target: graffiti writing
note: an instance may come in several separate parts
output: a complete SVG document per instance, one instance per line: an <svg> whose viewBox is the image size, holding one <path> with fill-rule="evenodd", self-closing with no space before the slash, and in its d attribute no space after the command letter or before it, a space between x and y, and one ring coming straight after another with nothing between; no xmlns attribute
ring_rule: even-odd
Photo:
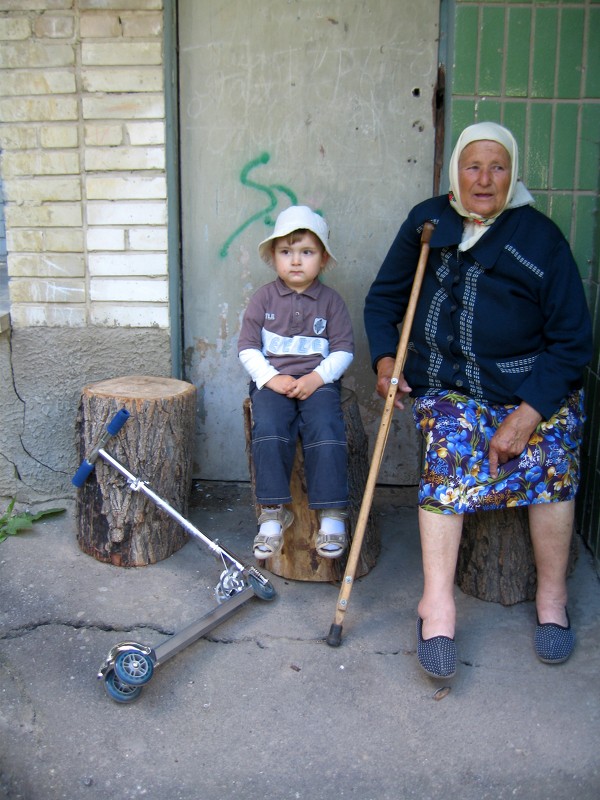
<svg viewBox="0 0 600 800"><path fill-rule="evenodd" d="M225 258L233 241L249 226L255 222L262 219L265 225L274 225L275 221L272 214L278 204L277 193L285 195L294 206L298 203L297 198L292 190L280 184L265 185L250 179L249 173L257 167L269 163L270 155L265 152L245 165L240 174L240 181L243 185L264 193L268 198L268 204L264 208L252 215L229 236L222 246L220 252L221 258Z"/></svg>

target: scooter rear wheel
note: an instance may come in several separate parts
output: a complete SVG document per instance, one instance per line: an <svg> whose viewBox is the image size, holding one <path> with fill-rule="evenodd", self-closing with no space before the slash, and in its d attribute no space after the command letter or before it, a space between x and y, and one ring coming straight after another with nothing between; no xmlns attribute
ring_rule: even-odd
<svg viewBox="0 0 600 800"><path fill-rule="evenodd" d="M276 593L275 589L269 580L264 584L255 576L250 573L248 576L248 582L258 598L262 600L269 601L275 597Z"/></svg>

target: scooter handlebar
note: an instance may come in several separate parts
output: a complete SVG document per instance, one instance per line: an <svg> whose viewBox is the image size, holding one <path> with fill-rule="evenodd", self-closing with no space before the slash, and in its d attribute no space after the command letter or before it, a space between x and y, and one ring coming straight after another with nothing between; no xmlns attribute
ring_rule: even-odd
<svg viewBox="0 0 600 800"><path fill-rule="evenodd" d="M82 487L94 468L94 463L98 457L99 451L106 443L107 441L119 432L131 414L124 408L119 410L106 426L105 430L96 446L92 451L89 457L83 460L80 466L72 479L72 484L78 488Z"/></svg>

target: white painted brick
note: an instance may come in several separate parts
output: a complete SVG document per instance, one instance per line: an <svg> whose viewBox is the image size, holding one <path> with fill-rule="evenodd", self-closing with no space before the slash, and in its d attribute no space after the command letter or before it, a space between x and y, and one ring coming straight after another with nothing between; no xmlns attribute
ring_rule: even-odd
<svg viewBox="0 0 600 800"><path fill-rule="evenodd" d="M10 252L41 252L44 248L44 231L39 229L13 229L7 230L7 247Z"/></svg>
<svg viewBox="0 0 600 800"><path fill-rule="evenodd" d="M167 275L167 258L166 253L141 254L126 252L118 255L114 254L89 254L89 274L94 277L108 276L137 277L145 276L150 277Z"/></svg>
<svg viewBox="0 0 600 800"><path fill-rule="evenodd" d="M103 97L90 96L90 97L82 96L82 110L84 119L88 120L93 119L163 119L165 112L163 95L143 94L138 96L126 95L110 95Z"/></svg>
<svg viewBox="0 0 600 800"><path fill-rule="evenodd" d="M144 306L131 305L123 306L108 304L94 303L91 307L91 324L106 327L136 327L140 328L151 327L166 329L170 326L168 307L155 304Z"/></svg>
<svg viewBox="0 0 600 800"><path fill-rule="evenodd" d="M131 301L137 303L148 303L167 302L168 298L168 282L160 279L134 280L115 280L100 278L91 278L90 283L90 297L91 301L108 302L116 302Z"/></svg>
<svg viewBox="0 0 600 800"><path fill-rule="evenodd" d="M6 41L15 40L24 40L28 39L31 33L31 28L30 23L27 17L6 17L0 18L0 40Z"/></svg>
<svg viewBox="0 0 600 800"><path fill-rule="evenodd" d="M132 123L126 123L125 128L128 135L130 144L134 146L143 145L164 144L165 140L165 127L164 122L134 122Z"/></svg>
<svg viewBox="0 0 600 800"><path fill-rule="evenodd" d="M89 176L86 181L86 194L89 199L110 199L114 200L131 199L166 199L166 180L164 176L150 178L138 177L132 175L127 177L114 177L110 178Z"/></svg>
<svg viewBox="0 0 600 800"><path fill-rule="evenodd" d="M110 92L114 93L121 92L154 92L161 91L163 87L163 72L161 67L121 67L116 69L109 69L103 68L82 70L82 82L84 90L88 92Z"/></svg>
<svg viewBox="0 0 600 800"><path fill-rule="evenodd" d="M0 81L0 96L14 96L60 94L70 94L76 91L75 75L73 71L61 70L52 71L46 70L5 70Z"/></svg>
<svg viewBox="0 0 600 800"><path fill-rule="evenodd" d="M17 229L21 227L25 228L68 227L79 227L82 223L82 210L80 204L48 204L38 205L16 205L10 204L6 205L4 211L7 230Z"/></svg>
<svg viewBox="0 0 600 800"><path fill-rule="evenodd" d="M42 327L84 327L87 323L87 312L84 305L64 306L58 306L50 304L40 305L26 305L15 303L11 307L11 324L13 328Z"/></svg>
<svg viewBox="0 0 600 800"><path fill-rule="evenodd" d="M99 228L88 228L87 233L87 247L89 251L120 251L125 249L125 230L121 228L110 228L103 227Z"/></svg>
<svg viewBox="0 0 600 800"><path fill-rule="evenodd" d="M37 176L33 181L30 177L20 177L5 180L3 188L5 200L20 203L25 202L74 201L81 200L81 180L78 175L71 178L57 177L43 177Z"/></svg>
<svg viewBox="0 0 600 800"><path fill-rule="evenodd" d="M165 154L164 147L121 147L117 148L88 148L85 152L85 168L89 171L139 170L163 169L165 165Z"/></svg>
<svg viewBox="0 0 600 800"><path fill-rule="evenodd" d="M27 8L36 11L71 9L73 5L73 0L27 0ZM23 11L24 4L24 0L1 0L2 11Z"/></svg>
<svg viewBox="0 0 600 800"><path fill-rule="evenodd" d="M47 228L45 231L45 250L52 252L62 252L83 253L84 249L84 237L83 230L75 228Z"/></svg>
<svg viewBox="0 0 600 800"><path fill-rule="evenodd" d="M84 140L86 145L93 146L116 146L123 143L123 126L116 123L114 124L86 124L84 130Z"/></svg>
<svg viewBox="0 0 600 800"><path fill-rule="evenodd" d="M8 271L10 277L39 277L76 278L85 276L85 266L83 256L79 254L66 253L41 253L43 254L8 255Z"/></svg>
<svg viewBox="0 0 600 800"><path fill-rule="evenodd" d="M4 124L0 126L0 147L2 151L10 150L33 149L38 145L38 135L37 128L33 126L12 125Z"/></svg>
<svg viewBox="0 0 600 800"><path fill-rule="evenodd" d="M40 129L40 143L43 148L50 149L73 148L78 146L79 142L79 132L77 126L65 125L46 125Z"/></svg>
<svg viewBox="0 0 600 800"><path fill-rule="evenodd" d="M120 15L116 13L88 12L82 12L80 15L80 34L82 38L113 38L120 37L122 33L122 29Z"/></svg>
<svg viewBox="0 0 600 800"><path fill-rule="evenodd" d="M148 10L159 10L163 8L163 0L79 0L78 6L81 10L102 9L110 10L115 9L121 11L125 9L130 11L135 10L141 11Z"/></svg>
<svg viewBox="0 0 600 800"><path fill-rule="evenodd" d="M75 50L74 45L50 43L30 40L21 44L5 45L0 49L0 68L16 69L25 67L32 68L43 68L71 66L75 64Z"/></svg>
<svg viewBox="0 0 600 800"><path fill-rule="evenodd" d="M84 280L44 278L37 279L25 278L12 278L9 284L11 303L74 303L83 302L85 298L85 285Z"/></svg>
<svg viewBox="0 0 600 800"><path fill-rule="evenodd" d="M168 233L166 228L153 227L151 228L131 228L128 233L129 247L133 250L143 250L166 251L168 243Z"/></svg>
<svg viewBox="0 0 600 800"><path fill-rule="evenodd" d="M45 228L40 230L18 229L13 229L7 232L7 246L11 254L27 252L32 253L49 251L56 252L83 253L83 230L76 228Z"/></svg>
<svg viewBox="0 0 600 800"><path fill-rule="evenodd" d="M6 98L0 99L0 118L7 122L26 122L37 121L41 122L58 121L69 121L78 119L78 105L76 97L64 96L57 97L51 96L39 96L30 98Z"/></svg>
<svg viewBox="0 0 600 800"><path fill-rule="evenodd" d="M32 150L34 151L13 151L3 159L3 172L5 178L17 176L30 176L79 174L80 170L79 152L53 152Z"/></svg>
<svg viewBox="0 0 600 800"><path fill-rule="evenodd" d="M167 220L166 203L151 202L143 203L135 203L117 202L113 203L91 202L87 204L87 220L89 225L165 225Z"/></svg>
<svg viewBox="0 0 600 800"><path fill-rule="evenodd" d="M39 38L49 38L51 39L72 37L74 32L74 19L72 15L60 15L47 13L36 17L33 26L35 35Z"/></svg>
<svg viewBox="0 0 600 800"><path fill-rule="evenodd" d="M122 12L120 16L123 28L123 36L132 38L137 37L149 38L153 37L157 38L162 36L163 26L163 13L138 13Z"/></svg>
<svg viewBox="0 0 600 800"><path fill-rule="evenodd" d="M129 40L128 41L105 43L88 42L84 41L81 48L82 62L84 66L100 65L104 66L119 65L125 66L130 65L140 66L145 65L160 65L162 61L162 42L136 42Z"/></svg>
<svg viewBox="0 0 600 800"><path fill-rule="evenodd" d="M30 206L24 205L16 206L8 204L5 208L5 218L7 229L22 227L28 228L37 227L78 227L82 225L82 209L80 204L57 203L38 206Z"/></svg>

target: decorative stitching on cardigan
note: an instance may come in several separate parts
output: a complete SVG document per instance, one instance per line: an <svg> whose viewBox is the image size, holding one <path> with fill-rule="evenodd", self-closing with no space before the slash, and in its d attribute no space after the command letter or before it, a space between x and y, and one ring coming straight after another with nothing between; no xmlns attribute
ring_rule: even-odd
<svg viewBox="0 0 600 800"><path fill-rule="evenodd" d="M543 279L544 275L543 270L538 267L534 264L522 256L513 245L507 244L505 248L517 261L528 269L534 274L539 277Z"/></svg>
<svg viewBox="0 0 600 800"><path fill-rule="evenodd" d="M538 353L536 355L525 358L501 362L496 362L498 368L502 373L509 374L529 373L532 369L534 364L538 357Z"/></svg>

